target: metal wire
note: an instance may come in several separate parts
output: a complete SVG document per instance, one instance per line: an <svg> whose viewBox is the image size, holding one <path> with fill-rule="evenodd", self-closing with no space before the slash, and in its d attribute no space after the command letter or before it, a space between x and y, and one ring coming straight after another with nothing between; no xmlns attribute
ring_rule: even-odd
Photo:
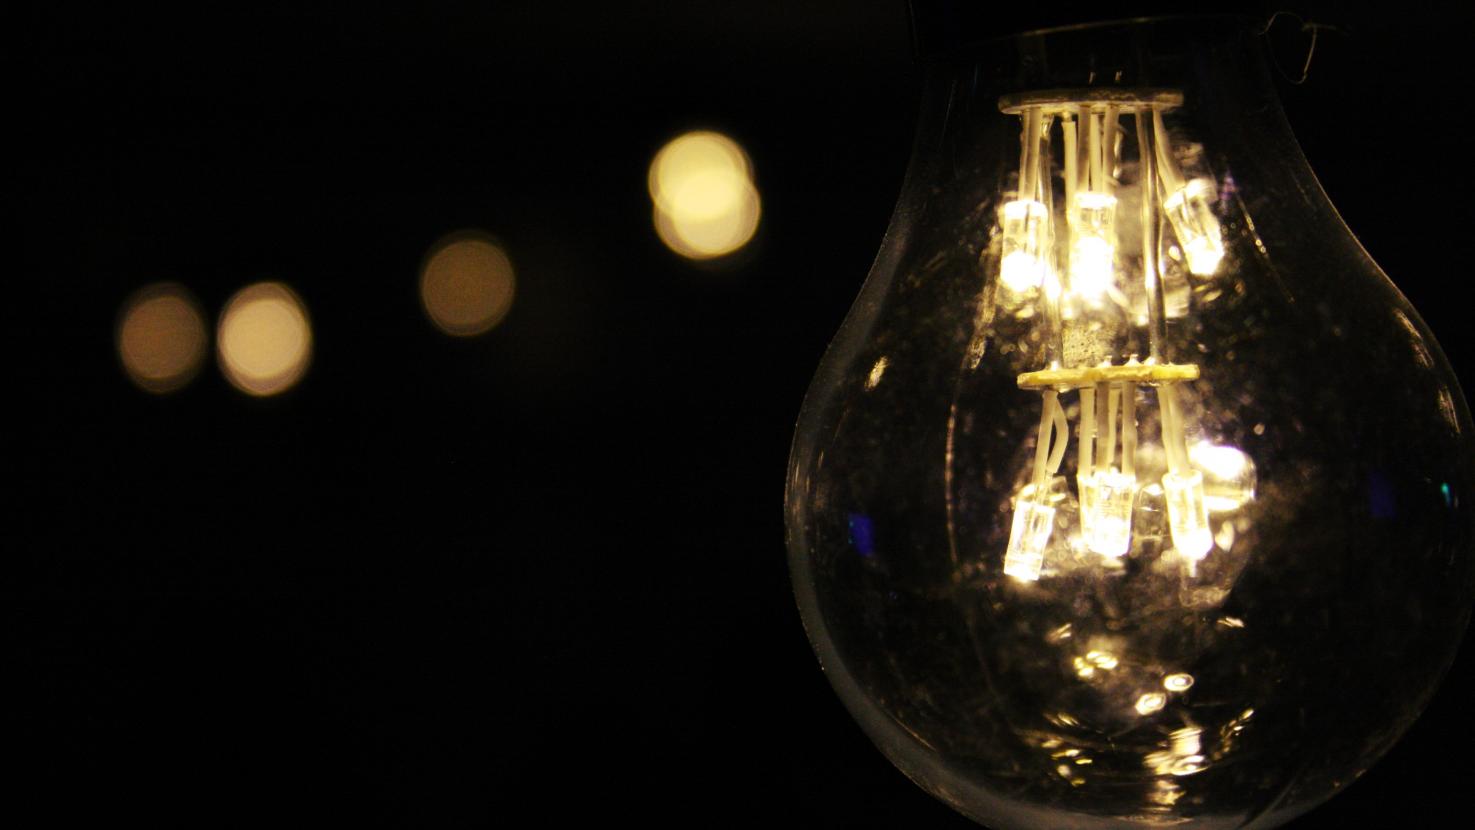
<svg viewBox="0 0 1475 830"><path fill-rule="evenodd" d="M1306 55L1302 65L1299 77L1292 78L1281 66L1279 61L1275 61L1277 70L1290 84L1297 85L1304 84L1309 75L1309 71L1317 46L1319 34L1323 29L1339 33L1345 33L1343 29L1334 25L1308 20L1293 12L1285 11L1276 11L1270 16L1262 27L1256 33L1260 35L1266 35L1281 17L1292 18L1300 24L1299 30L1310 35Z"/></svg>

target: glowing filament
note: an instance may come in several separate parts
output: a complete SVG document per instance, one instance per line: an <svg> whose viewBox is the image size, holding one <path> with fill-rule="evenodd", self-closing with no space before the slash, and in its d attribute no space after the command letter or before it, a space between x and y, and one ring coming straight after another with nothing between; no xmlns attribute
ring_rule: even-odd
<svg viewBox="0 0 1475 830"><path fill-rule="evenodd" d="M1135 386L1100 383L1093 389L1081 389L1082 436L1080 443L1081 462L1078 473L1083 537L1089 549L1104 556L1121 557L1129 551L1132 528L1132 516L1137 488L1133 459L1136 446L1136 432L1134 408ZM1113 466L1117 449L1119 423L1121 428L1121 470Z"/></svg>
<svg viewBox="0 0 1475 830"><path fill-rule="evenodd" d="M1023 293L1041 286L1046 276L1049 241L1049 226L1047 209L1042 203L1034 200L1016 200L1005 203L1001 209L1002 240L1000 277L1006 288L1017 293Z"/></svg>
<svg viewBox="0 0 1475 830"><path fill-rule="evenodd" d="M1214 191L1213 183L1206 179L1193 179L1169 195L1162 204L1182 248L1190 273L1201 276L1213 275L1224 255L1224 250L1220 225L1212 210Z"/></svg>
<svg viewBox="0 0 1475 830"><path fill-rule="evenodd" d="M1136 476L1127 475L1113 469L1097 471L1079 480L1082 528L1087 545L1092 551L1106 556L1121 557L1129 551L1131 537L1132 513L1137 487Z"/></svg>
<svg viewBox="0 0 1475 830"><path fill-rule="evenodd" d="M1039 307L1017 318L1040 320L1045 368L1019 375L1019 387L1041 391L1045 397L1032 473L1016 493L1003 571L1019 581L1039 581L1049 554L1052 573L1103 564L1082 562L1061 539L1051 548L1054 525L1076 525L1075 511L1062 507L1064 476L1057 476L1071 427L1057 397L1079 392L1079 427L1075 478L1079 500L1078 526L1070 527L1069 546L1118 561L1132 552L1138 492L1145 483L1155 492L1158 483L1137 477L1138 393L1156 391L1165 467L1160 480L1172 546L1191 574L1216 546L1227 552L1235 542L1233 525L1225 524L1217 537L1209 521L1209 509L1233 510L1254 497L1255 467L1239 448L1200 443L1190 454L1187 438L1194 425L1179 398L1178 384L1198 380L1199 367L1167 361L1162 243L1170 225L1188 272L1200 276L1214 275L1225 255L1223 232L1214 211L1217 194L1213 179L1185 177L1180 163L1192 150L1175 153L1162 113L1176 104L1166 100L1094 99L1018 107L1000 102L1005 112L1020 112L1022 126L1018 188L999 206L999 274L1011 308L1027 302ZM1124 144L1123 114L1137 127L1136 189L1124 191L1141 211L1117 224ZM1146 362L1113 352L1122 311L1145 331ZM1179 673L1164 678L1162 689L1142 694L1136 707L1143 715L1163 710L1169 695L1188 690L1193 676ZM1058 117L1061 132L1060 189L1055 189L1050 132ZM1105 667L1081 657L1076 669L1084 679ZM1134 311L1138 288L1146 292L1145 316ZM1130 252L1118 284L1117 249ZM1056 192L1064 195L1061 215L1052 214ZM1121 562L1107 562L1104 571L1121 572ZM1136 242L1142 244L1139 284Z"/></svg>
<svg viewBox="0 0 1475 830"><path fill-rule="evenodd" d="M1088 191L1074 193L1069 220L1071 239L1069 270L1071 291L1080 298L1090 301L1099 301L1112 286L1114 281L1115 227L1116 198L1104 193Z"/></svg>
<svg viewBox="0 0 1475 830"><path fill-rule="evenodd" d="M1159 387L1158 393L1162 423L1164 448L1168 457L1168 471L1162 478L1171 536L1178 553L1195 564L1206 556L1214 544L1209 522L1203 474L1189 465L1184 433L1183 414L1173 383Z"/></svg>
<svg viewBox="0 0 1475 830"><path fill-rule="evenodd" d="M1009 543L1006 549L1004 568L1006 574L1025 581L1035 581L1039 579L1055 516L1055 508L1047 504L1055 476L1064 454L1068 425L1056 391L1047 389L1042 396L1043 403L1031 485L1022 490L1017 498Z"/></svg>
<svg viewBox="0 0 1475 830"><path fill-rule="evenodd" d="M1213 547L1213 538L1210 530L1202 474L1195 469L1185 473L1167 472L1162 479L1171 535L1175 547L1181 555L1195 561L1203 559Z"/></svg>
<svg viewBox="0 0 1475 830"><path fill-rule="evenodd" d="M1022 581L1037 581L1040 576L1046 547L1049 542L1056 512L1054 508L1030 498L1021 497L1016 504L1004 565L1004 573Z"/></svg>

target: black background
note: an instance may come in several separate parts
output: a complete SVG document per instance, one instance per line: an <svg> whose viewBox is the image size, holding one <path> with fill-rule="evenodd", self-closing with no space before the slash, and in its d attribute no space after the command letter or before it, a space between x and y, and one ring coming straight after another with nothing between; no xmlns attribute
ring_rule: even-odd
<svg viewBox="0 0 1475 830"><path fill-rule="evenodd" d="M5 56L12 169L3 325L9 419L0 452L9 479L0 610L5 697L0 752L25 772L5 782L16 813L130 815L170 820L377 818L487 824L530 810L551 820L818 827L966 827L968 823L909 783L872 748L829 689L804 638L787 580L781 506L788 443L805 386L874 257L905 167L920 87L904 3L764 3L512 4L196 8L188 11L53 6L16 13ZM1308 84L1282 87L1292 126L1346 222L1424 315L1469 388L1475 372L1467 287L1470 206L1466 18L1404 4L1398 17L1321 10L1347 32L1322 34ZM211 365L183 391L160 398L134 389L119 367L112 337L119 306L132 291L157 279L184 282L212 315L237 288L264 278L288 281L306 301L317 341L312 369L290 394L258 401L234 391ZM732 134L752 155L765 213L755 243L725 262L695 266L664 249L651 228L645 166L664 140L698 126ZM1296 827L1382 826L1461 810L1472 771L1474 663L1468 646L1422 720L1363 780ZM420 313L414 280L422 255L444 232L483 229L503 241L519 273L517 304L497 330L466 342L439 335ZM1138 11L1116 3L999 13L987 34ZM1279 29L1290 66L1306 47L1294 24Z"/></svg>

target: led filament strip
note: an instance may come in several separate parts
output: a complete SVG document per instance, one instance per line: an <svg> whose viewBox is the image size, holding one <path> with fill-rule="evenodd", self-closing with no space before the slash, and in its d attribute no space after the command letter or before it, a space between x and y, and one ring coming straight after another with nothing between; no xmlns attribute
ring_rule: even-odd
<svg viewBox="0 0 1475 830"><path fill-rule="evenodd" d="M1171 228L1188 271L1201 277L1215 273L1224 254L1220 228L1211 208L1215 186L1207 179L1185 180L1170 148L1161 113L1182 103L1182 94L1173 90L1086 89L1038 92L1001 99L1000 110L1022 117L1022 140L1018 193L1001 207L1000 283L1018 295L1036 294L1049 329L1047 368L1019 375L1019 387L1042 392L1043 404L1031 477L1014 498L1014 513L1003 572L1021 581L1039 580L1057 517L1051 485L1064 459L1070 429L1060 395L1078 393L1080 418L1077 469L1082 542L1093 553L1118 560L1129 552L1140 484L1135 467L1138 433L1135 408L1141 388L1155 389L1167 469L1161 480L1173 546L1193 567L1213 548L1202 474L1189 465L1184 420L1175 385L1198 379L1198 366L1168 363L1164 357L1165 315L1158 247L1162 217ZM1149 355L1140 363L1135 356L1118 365L1068 366L1062 340L1062 305L1068 303L1085 325L1095 310L1128 303L1117 280L1134 277L1118 269L1117 178L1124 138L1123 118L1135 124L1141 199L1141 278L1147 294ZM1066 243L1057 252L1051 158L1051 127L1060 122Z"/></svg>

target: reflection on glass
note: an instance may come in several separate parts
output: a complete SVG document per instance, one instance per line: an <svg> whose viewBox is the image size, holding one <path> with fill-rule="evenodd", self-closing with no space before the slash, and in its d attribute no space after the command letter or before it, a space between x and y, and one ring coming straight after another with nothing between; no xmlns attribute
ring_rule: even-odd
<svg viewBox="0 0 1475 830"><path fill-rule="evenodd" d="M1186 691L1194 685L1195 679L1191 674L1184 673L1171 674L1164 678L1164 688L1171 692L1182 692Z"/></svg>
<svg viewBox="0 0 1475 830"><path fill-rule="evenodd" d="M263 282L243 288L229 300L220 318L217 340L219 364L227 379L241 391L257 396L268 396L283 392L298 382L306 370L311 356L312 334L305 307L295 293L283 283Z"/></svg>
<svg viewBox="0 0 1475 830"><path fill-rule="evenodd" d="M484 333L498 324L511 308L515 291L515 277L511 262L503 248L487 236L472 231L446 236L434 245L421 270L419 287L422 305L433 324L448 335L467 337Z"/></svg>
<svg viewBox="0 0 1475 830"><path fill-rule="evenodd" d="M703 131L684 134L667 143L652 161L648 175L648 187L654 207L653 220L658 235L671 250L690 259L709 259L729 254L746 245L756 231L761 211L759 196L752 180L751 167L746 155L733 140L719 133Z"/></svg>
<svg viewBox="0 0 1475 830"><path fill-rule="evenodd" d="M116 345L122 365L130 380L145 391L161 394L173 391L185 385L197 374L205 355L207 336L205 319L198 305L183 286L173 283L156 283L139 290L124 303L117 328Z"/></svg>
<svg viewBox="0 0 1475 830"><path fill-rule="evenodd" d="M879 384L884 374L887 364L887 359L883 356L877 360L871 370L866 383L867 390L873 389Z"/></svg>
<svg viewBox="0 0 1475 830"><path fill-rule="evenodd" d="M1152 692L1143 695L1138 699L1135 705L1136 711L1142 715L1148 715L1161 710L1165 706L1167 699L1166 695L1160 692Z"/></svg>
<svg viewBox="0 0 1475 830"><path fill-rule="evenodd" d="M1147 754L1144 758L1144 764L1156 774L1180 777L1194 774L1204 770L1205 758L1202 753L1201 728L1194 726L1188 726L1173 731L1164 743L1164 748Z"/></svg>

